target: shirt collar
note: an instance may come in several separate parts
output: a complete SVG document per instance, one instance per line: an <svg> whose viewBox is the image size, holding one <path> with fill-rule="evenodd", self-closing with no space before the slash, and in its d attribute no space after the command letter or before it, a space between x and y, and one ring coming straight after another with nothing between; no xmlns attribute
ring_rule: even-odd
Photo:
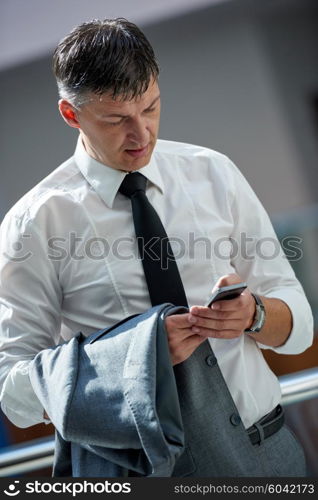
<svg viewBox="0 0 318 500"><path fill-rule="evenodd" d="M112 168L99 162L88 155L82 142L81 136L79 136L74 156L75 161L79 169L87 181L93 188L110 209L112 208L116 194L126 174L123 172ZM164 186L160 172L156 162L155 154L152 154L150 162L144 167L139 170L146 178L163 192L164 192Z"/></svg>

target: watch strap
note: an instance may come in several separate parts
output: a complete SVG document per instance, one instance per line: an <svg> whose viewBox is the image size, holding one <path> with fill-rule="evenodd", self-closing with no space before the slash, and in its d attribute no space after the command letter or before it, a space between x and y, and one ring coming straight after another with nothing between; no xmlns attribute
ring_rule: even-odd
<svg viewBox="0 0 318 500"><path fill-rule="evenodd" d="M259 295L252 293L252 295L255 301L256 305L256 310L253 324L250 328L245 330L246 333L253 333L251 334L257 333L261 330L265 322L266 314L264 305Z"/></svg>

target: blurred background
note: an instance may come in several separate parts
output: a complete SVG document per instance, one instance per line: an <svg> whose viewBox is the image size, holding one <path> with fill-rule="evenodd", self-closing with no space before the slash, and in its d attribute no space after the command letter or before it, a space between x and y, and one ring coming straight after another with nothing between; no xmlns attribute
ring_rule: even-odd
<svg viewBox="0 0 318 500"><path fill-rule="evenodd" d="M154 48L161 67L160 83L162 100L161 138L200 144L225 153L237 164L256 192L269 213L280 239L296 235L301 240L302 258L290 262L304 288L313 310L316 330L318 326L318 268L316 264L318 235L318 76L317 52L318 42L318 5L316 0L161 0L155 3L144 0L0 0L0 96L1 102L0 139L1 153L0 221L11 206L27 191L73 153L77 134L64 124L58 113L56 85L51 70L52 51L60 39L76 25L94 18L125 17L141 26ZM318 398L286 406L287 420L305 448L310 475L318 477L318 425L317 420ZM279 376L318 366L317 333L313 347L299 356L278 356L266 350L264 355L274 372ZM0 455L8 446L53 434L52 426L39 425L28 429L16 429L0 412ZM50 474L50 469L44 469L41 475Z"/></svg>

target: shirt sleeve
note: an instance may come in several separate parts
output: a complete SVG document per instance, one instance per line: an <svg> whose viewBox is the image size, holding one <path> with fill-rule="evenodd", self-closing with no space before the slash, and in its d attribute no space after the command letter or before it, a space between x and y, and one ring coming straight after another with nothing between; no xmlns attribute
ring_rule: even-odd
<svg viewBox="0 0 318 500"><path fill-rule="evenodd" d="M1 408L10 420L19 427L26 427L43 422L48 422L43 416L43 408L33 390L29 377L29 364L36 354L43 349L54 346L58 343L61 321L61 307L62 295L57 273L53 263L48 257L47 244L43 235L36 225L34 221L8 214L1 225L0 238L0 394Z"/></svg>
<svg viewBox="0 0 318 500"><path fill-rule="evenodd" d="M231 174L232 196L232 213L234 224L232 239L233 254L232 263L238 273L247 283L252 292L271 298L278 298L286 303L292 313L292 330L286 342L281 347L274 347L258 344L262 348L271 349L276 352L284 354L299 354L311 346L313 338L313 318L311 309L302 286L296 276L279 242L267 213L247 181L234 164L228 159Z"/></svg>

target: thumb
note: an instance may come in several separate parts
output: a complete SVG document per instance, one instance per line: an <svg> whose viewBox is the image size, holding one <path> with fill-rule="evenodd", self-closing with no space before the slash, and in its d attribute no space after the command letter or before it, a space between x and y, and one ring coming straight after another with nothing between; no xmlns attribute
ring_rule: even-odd
<svg viewBox="0 0 318 500"><path fill-rule="evenodd" d="M231 274L225 275L219 278L212 290L213 291L215 291L216 288L227 286L235 284L242 282L242 280L240 276L237 274L233 273Z"/></svg>

